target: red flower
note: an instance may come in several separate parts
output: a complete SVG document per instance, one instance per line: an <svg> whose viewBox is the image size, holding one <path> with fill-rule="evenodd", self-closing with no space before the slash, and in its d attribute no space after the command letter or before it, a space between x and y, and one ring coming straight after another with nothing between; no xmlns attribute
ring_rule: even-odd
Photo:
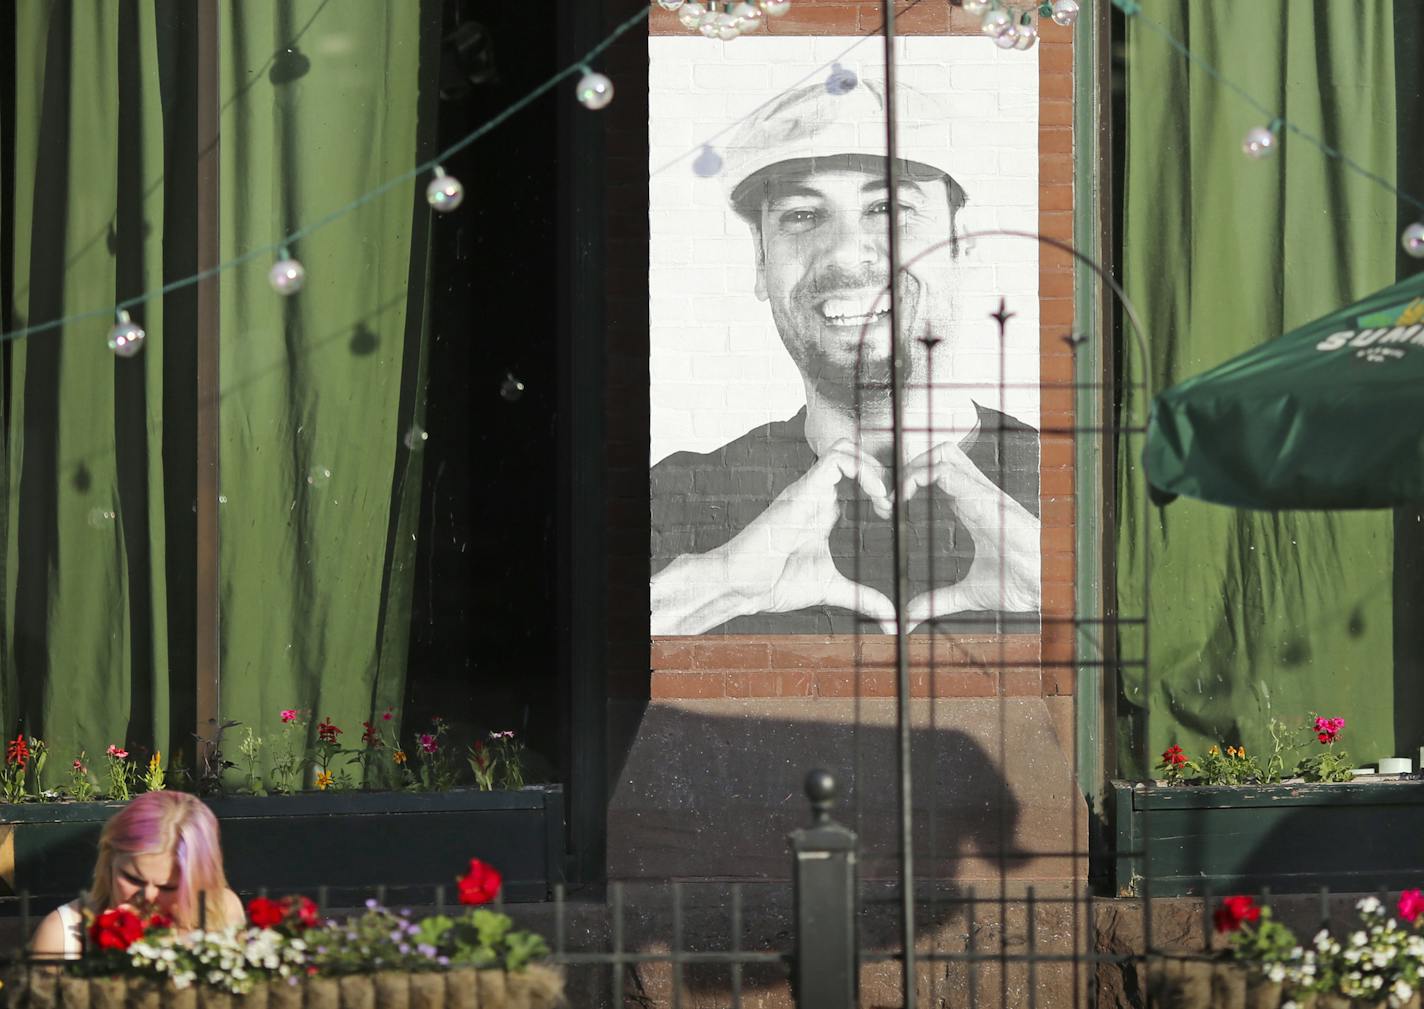
<svg viewBox="0 0 1424 1009"><path fill-rule="evenodd" d="M156 912L151 914L145 923L145 930L167 929L173 927L173 919L169 916L160 912Z"/></svg>
<svg viewBox="0 0 1424 1009"><path fill-rule="evenodd" d="M1317 733L1317 739L1321 744L1332 744L1345 724L1345 720L1341 718L1329 718L1317 716L1314 721L1314 727Z"/></svg>
<svg viewBox="0 0 1424 1009"><path fill-rule="evenodd" d="M1252 897L1239 895L1225 898L1214 914L1213 918L1216 930L1223 933L1238 930L1244 923L1257 921L1260 916L1260 908L1256 906Z"/></svg>
<svg viewBox="0 0 1424 1009"><path fill-rule="evenodd" d="M342 730L333 724L328 715L317 727L318 735L320 742L324 743L333 744L337 743L337 736L342 734Z"/></svg>
<svg viewBox="0 0 1424 1009"><path fill-rule="evenodd" d="M1401 892L1398 904L1398 910L1401 917L1412 923L1424 913L1424 894L1418 888Z"/></svg>
<svg viewBox="0 0 1424 1009"><path fill-rule="evenodd" d="M392 720L394 708L388 708L382 715L382 720L387 721Z"/></svg>
<svg viewBox="0 0 1424 1009"><path fill-rule="evenodd" d="M121 907L107 910L96 917L89 930L90 939L99 949L124 951L143 936L145 929L143 920L131 910Z"/></svg>
<svg viewBox="0 0 1424 1009"><path fill-rule="evenodd" d="M301 928L315 928L319 923L318 909L315 902L302 894L285 898L282 903L288 923Z"/></svg>
<svg viewBox="0 0 1424 1009"><path fill-rule="evenodd" d="M23 734L19 734L14 740L7 745L6 752L6 764L18 764L21 768L25 767L30 756L30 750Z"/></svg>
<svg viewBox="0 0 1424 1009"><path fill-rule="evenodd" d="M367 721L362 723L365 729L361 739L362 743L372 748L380 748L382 745L378 730L374 728L371 722Z"/></svg>
<svg viewBox="0 0 1424 1009"><path fill-rule="evenodd" d="M424 752L432 754L438 751L438 743L436 735L426 733L419 736L419 744Z"/></svg>
<svg viewBox="0 0 1424 1009"><path fill-rule="evenodd" d="M1179 767L1188 763L1188 758L1180 746L1175 744L1162 753L1162 762L1173 767Z"/></svg>
<svg viewBox="0 0 1424 1009"><path fill-rule="evenodd" d="M285 917L285 911L280 903L265 897L255 897L247 903L247 912L248 918L252 925L261 928L271 928L280 925Z"/></svg>
<svg viewBox="0 0 1424 1009"><path fill-rule="evenodd" d="M478 905L490 902L498 895L502 882L502 877L494 867L474 857L470 862L468 875L456 877L459 888L459 903L466 905Z"/></svg>

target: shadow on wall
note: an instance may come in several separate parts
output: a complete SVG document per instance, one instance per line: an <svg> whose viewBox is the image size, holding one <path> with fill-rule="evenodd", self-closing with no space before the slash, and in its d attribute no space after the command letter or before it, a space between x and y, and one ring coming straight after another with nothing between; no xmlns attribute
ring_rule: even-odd
<svg viewBox="0 0 1424 1009"><path fill-rule="evenodd" d="M861 899L856 918L861 948L893 953L899 942L900 893L895 703L888 699L802 698L655 700L646 709L610 807L608 873L616 888L594 912L605 937L620 905L625 948L666 953L676 941L684 951L790 950L795 932L788 833L811 822L803 785L807 769L822 766L835 774L842 792L831 814L860 835ZM1086 860L1087 813L1042 697L989 697L913 701L911 738L918 935L923 950L998 952L1072 953L1081 945L1077 906L1065 898L1078 890ZM967 964L923 963L921 988L961 1000L976 989L983 1005L1027 1005L1031 987L1042 1005L1070 1005L1075 983L1070 964ZM630 968L617 982L622 1005L670 1005L674 970L662 962ZM725 964L701 963L680 969L684 1006L727 1005L733 976ZM757 964L743 967L739 982L750 1006L792 1006L784 964ZM873 958L862 964L862 1004L894 1005L899 967ZM608 1004L615 979L603 967L580 979L592 1004ZM741 932L732 935L733 890L740 891Z"/></svg>
<svg viewBox="0 0 1424 1009"><path fill-rule="evenodd" d="M863 879L898 878L898 799L894 700L778 698L663 701L648 705L610 806L608 877L613 880L688 879L786 880L790 872L785 835L808 822L809 810L801 787L807 770L818 766L833 772L842 789L832 815L860 834ZM1084 858L1087 813L1041 697L955 698L913 701L911 738L916 859L923 874L943 881L1073 879L1074 853Z"/></svg>

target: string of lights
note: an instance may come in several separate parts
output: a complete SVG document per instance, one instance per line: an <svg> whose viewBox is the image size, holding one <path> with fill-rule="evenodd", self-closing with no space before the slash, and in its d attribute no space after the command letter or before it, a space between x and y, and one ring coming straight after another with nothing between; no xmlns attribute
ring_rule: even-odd
<svg viewBox="0 0 1424 1009"><path fill-rule="evenodd" d="M1123 14L1159 36L1186 60L1233 93L1266 118L1267 124L1251 127L1243 137L1242 149L1246 156L1259 160L1273 156L1280 146L1283 130L1314 146L1329 158L1390 192L1397 200L1409 203L1424 213L1424 201L1399 188L1387 179L1351 158L1344 152L1292 121L1274 112L1244 88L1194 52L1164 26L1144 14L1139 0L1111 0ZM1415 258L1424 258L1424 221L1413 223L1403 229L1400 239L1404 252Z"/></svg>
<svg viewBox="0 0 1424 1009"><path fill-rule="evenodd" d="M486 135L572 75L581 74L574 89L577 100L590 110L603 110L612 100L615 88L609 78L590 67L608 47L647 18L650 8L645 7L619 24L596 46L441 152L269 244L256 247L206 269L110 305L0 332L0 341L19 339L108 315L116 320L108 335L109 348L118 356L131 357L142 348L146 333L133 320L129 310L267 255L277 254L267 279L275 292L285 297L297 293L305 282L305 268L289 251L297 242L415 178L430 172L425 198L434 211L447 214L460 206L465 193L459 180L445 171L441 163ZM1252 127L1243 138L1243 149L1250 158L1266 158L1276 152L1285 131L1318 148L1323 154L1424 212L1424 203L1286 117L1274 115L1268 107L1144 13L1138 0L1111 0L1123 14L1162 37L1182 57L1269 119L1267 125ZM1072 27L1079 13L1078 0L1054 0L1027 7L990 0L958 0L967 13L982 15L981 28L1003 48L1029 49L1038 39L1034 17L1049 17L1060 26ZM677 13L682 23L710 38L725 38L723 28L736 29L732 38L758 28L765 16L782 16L790 7L790 0L762 0L734 3L706 3L701 0L653 0L660 8ZM1424 259L1424 220L1405 227L1400 241L1407 254Z"/></svg>
<svg viewBox="0 0 1424 1009"><path fill-rule="evenodd" d="M266 245L256 247L206 269L104 307L79 312L0 333L0 341L20 339L97 318L112 317L115 321L108 335L109 348L118 356L131 357L141 350L146 334L133 320L129 310L163 296L194 285L275 252L278 258L268 274L269 283L279 295L289 296L299 291L305 280L305 268L289 251L297 242L428 171L432 176L425 194L433 209L442 213L454 210L464 198L461 183L442 169L442 163L480 139L571 76L581 74L574 95L587 109L596 110L606 107L613 98L613 83L604 75L589 68L618 38L647 20L648 8L642 8L615 27L602 41L516 101L431 158L386 181L315 220Z"/></svg>

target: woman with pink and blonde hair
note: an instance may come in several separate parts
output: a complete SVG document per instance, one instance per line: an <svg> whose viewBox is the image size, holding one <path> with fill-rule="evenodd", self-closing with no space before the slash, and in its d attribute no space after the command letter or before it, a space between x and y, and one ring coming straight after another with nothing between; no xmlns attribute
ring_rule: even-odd
<svg viewBox="0 0 1424 1009"><path fill-rule="evenodd" d="M201 918L209 929L218 929L245 920L240 900L227 885L222 862L217 820L205 804L188 793L158 790L139 795L104 824L90 893L57 909L42 921L31 944L34 956L73 958L82 954L85 911L95 916L111 908L127 906L144 913L156 911L170 917L178 928L197 928Z"/></svg>

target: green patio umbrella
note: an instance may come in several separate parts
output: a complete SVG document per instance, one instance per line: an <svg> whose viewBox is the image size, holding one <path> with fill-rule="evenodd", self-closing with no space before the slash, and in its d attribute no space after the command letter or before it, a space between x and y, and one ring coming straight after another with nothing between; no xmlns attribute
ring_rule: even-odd
<svg viewBox="0 0 1424 1009"><path fill-rule="evenodd" d="M1424 274L1417 275L1270 341L1154 397L1143 458L1153 500L1161 504L1181 494L1230 506L1270 509L1386 508L1424 502Z"/></svg>

